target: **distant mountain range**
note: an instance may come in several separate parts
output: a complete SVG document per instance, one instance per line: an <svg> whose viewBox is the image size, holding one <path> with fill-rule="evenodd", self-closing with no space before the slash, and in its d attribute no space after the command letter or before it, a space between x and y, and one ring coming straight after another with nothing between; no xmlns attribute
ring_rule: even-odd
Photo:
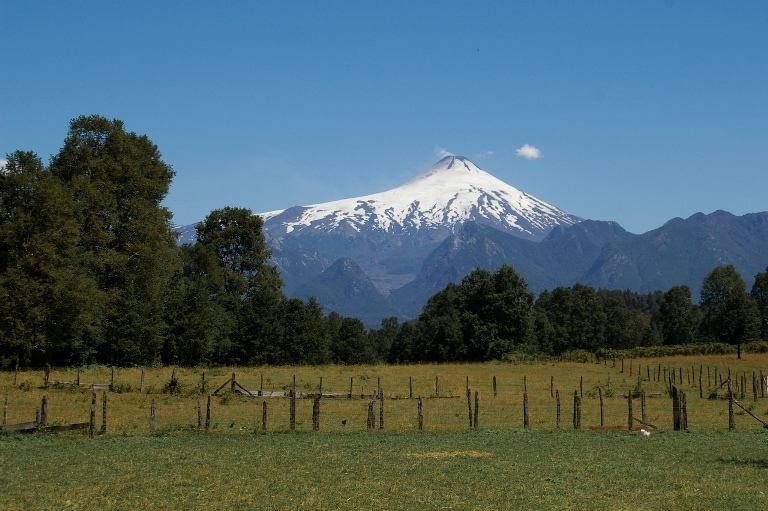
<svg viewBox="0 0 768 511"><path fill-rule="evenodd" d="M418 316L427 299L450 282L457 282L476 267L494 270L506 262L524 276L533 292L581 283L596 287L651 292L686 283L697 295L703 276L718 265L733 263L750 285L754 275L768 266L768 212L750 214L740 217L721 211L706 215L698 213L685 220L677 218L652 231L638 235L627 232L615 222L584 220L566 213L495 178L465 158L450 155L401 186L382 193L314 205L262 213L267 240L286 286L286 294L306 299L314 295L327 311L360 318L368 327L377 327L383 317L397 316L402 320ZM179 229L181 242L193 241L194 225Z"/></svg>

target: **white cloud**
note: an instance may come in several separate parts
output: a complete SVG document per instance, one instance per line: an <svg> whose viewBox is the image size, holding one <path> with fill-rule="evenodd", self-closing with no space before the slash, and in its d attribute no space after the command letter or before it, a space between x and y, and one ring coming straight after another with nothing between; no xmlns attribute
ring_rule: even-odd
<svg viewBox="0 0 768 511"><path fill-rule="evenodd" d="M454 154L448 151L444 148L436 148L435 152L436 154L439 158L443 158L449 156L454 156Z"/></svg>
<svg viewBox="0 0 768 511"><path fill-rule="evenodd" d="M476 155L477 158L482 159L493 155L494 153L495 155L494 151L490 151L490 150Z"/></svg>
<svg viewBox="0 0 768 511"><path fill-rule="evenodd" d="M542 155L541 151L537 148L528 144L526 144L516 150L516 155L523 158L528 159L537 159L543 156Z"/></svg>

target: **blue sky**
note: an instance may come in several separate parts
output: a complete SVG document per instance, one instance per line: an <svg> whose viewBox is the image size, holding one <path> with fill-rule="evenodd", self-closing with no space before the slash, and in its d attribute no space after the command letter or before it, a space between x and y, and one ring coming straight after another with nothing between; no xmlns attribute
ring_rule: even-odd
<svg viewBox="0 0 768 511"><path fill-rule="evenodd" d="M403 183L439 159L443 152L466 156L493 175L572 214L591 219L614 220L633 233L647 232L672 218L722 209L738 215L768 210L768 1L570 1L436 2L280 1L148 2L0 2L0 156L18 149L35 150L45 161L61 147L70 119L86 113L124 120L127 129L150 136L177 174L165 203L180 225L202 220L209 211L225 206L247 207L259 212L379 192ZM527 144L541 151L538 158L522 157L519 150Z"/></svg>

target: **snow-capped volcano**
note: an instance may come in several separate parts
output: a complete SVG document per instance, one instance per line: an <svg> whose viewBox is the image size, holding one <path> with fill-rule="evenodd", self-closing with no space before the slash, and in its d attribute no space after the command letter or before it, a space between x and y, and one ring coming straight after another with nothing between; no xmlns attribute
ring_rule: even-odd
<svg viewBox="0 0 768 511"><path fill-rule="evenodd" d="M460 156L447 156L405 184L387 191L365 196L258 214L265 219L265 227L272 236L330 233L378 232L392 234L409 233L427 230L442 230L455 231L458 226L468 221L475 221L528 239L541 240L556 226L569 226L581 220L549 204L525 193L485 172L468 159Z"/></svg>

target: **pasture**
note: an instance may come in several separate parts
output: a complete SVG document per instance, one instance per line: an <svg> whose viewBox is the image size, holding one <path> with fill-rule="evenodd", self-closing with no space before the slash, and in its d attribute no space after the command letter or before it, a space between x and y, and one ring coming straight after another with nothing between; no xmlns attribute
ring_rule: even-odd
<svg viewBox="0 0 768 511"><path fill-rule="evenodd" d="M768 355L745 354L740 361L732 356L704 356L633 360L622 361L501 363L446 365L283 367L176 369L175 393L166 393L174 368L144 369L144 393L140 392L141 369L85 368L79 371L80 383L110 383L107 432L90 440L83 432L0 435L0 509L282 509L309 508L326 509L678 509L767 509L765 481L768 467L768 432L757 419L737 408L735 431L728 431L728 402L720 375L747 382L735 387L740 402L758 419L768 421L768 397L752 390L752 374L768 374ZM70 386L43 387L43 371L0 373L0 388L8 397L7 424L33 420L43 395L47 396L49 424L88 421L91 404L91 388ZM211 399L210 430L198 429L198 395L205 372L206 395L228 381L234 371L239 385L266 393L291 390L295 376L297 393L319 393L340 395L321 399L320 431L313 431L313 399L297 399L295 431L289 427L290 399L249 397L231 393L229 384ZM626 431L628 419L627 393L634 390L646 392L646 422L657 427L650 436ZM676 385L687 393L688 432L672 431L672 403L664 377L674 373ZM377 401L375 428L367 429L369 398L357 397L375 392L380 382L384 399L384 429L379 429L380 409ZM469 428L466 381L478 398L478 428ZM76 369L53 369L48 381L77 381ZM573 392L581 395L581 430L573 430ZM149 412L151 400L155 400L155 434L149 434ZM423 398L423 431L418 431L417 398ZM555 391L561 396L561 425L557 429ZM523 428L524 394L528 400L529 428ZM267 431L262 430L263 402L268 404ZM603 395L604 428L600 429L599 395ZM632 415L640 417L638 398ZM703 399L698 396L701 375ZM353 399L348 399L351 378Z"/></svg>

